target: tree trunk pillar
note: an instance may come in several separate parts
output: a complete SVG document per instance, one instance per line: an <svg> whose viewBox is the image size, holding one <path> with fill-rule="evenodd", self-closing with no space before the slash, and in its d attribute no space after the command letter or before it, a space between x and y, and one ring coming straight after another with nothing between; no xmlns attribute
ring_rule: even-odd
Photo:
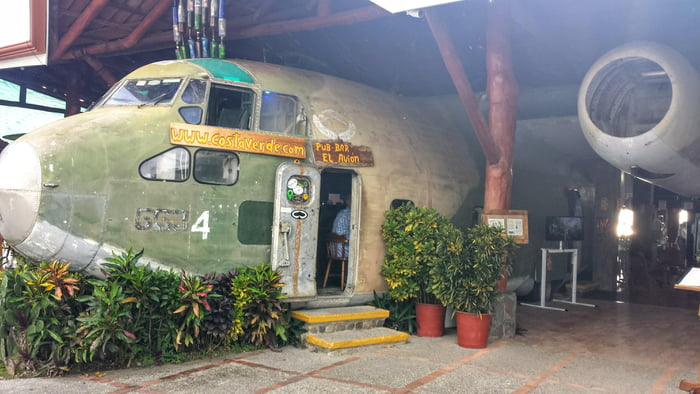
<svg viewBox="0 0 700 394"><path fill-rule="evenodd" d="M510 15L510 0L493 0L490 5L487 33L487 51L486 55L487 77L487 91L489 102L489 130L500 151L500 156L498 161L494 163L487 162L485 176L484 211L509 209L511 195L513 152L515 135L518 87L512 68L510 45L511 20Z"/></svg>

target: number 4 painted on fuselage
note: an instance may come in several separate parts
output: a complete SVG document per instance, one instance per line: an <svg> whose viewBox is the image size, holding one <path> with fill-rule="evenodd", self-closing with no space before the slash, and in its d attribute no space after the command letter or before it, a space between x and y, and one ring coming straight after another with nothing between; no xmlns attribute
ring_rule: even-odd
<svg viewBox="0 0 700 394"><path fill-rule="evenodd" d="M198 218L191 228L191 232L202 232L202 240L206 240L210 231L209 222L209 211L204 211Z"/></svg>

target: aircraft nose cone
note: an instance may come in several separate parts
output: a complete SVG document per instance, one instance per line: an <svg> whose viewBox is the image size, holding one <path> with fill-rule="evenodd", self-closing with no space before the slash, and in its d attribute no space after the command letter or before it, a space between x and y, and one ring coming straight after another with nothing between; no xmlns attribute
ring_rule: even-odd
<svg viewBox="0 0 700 394"><path fill-rule="evenodd" d="M36 222L40 200L41 184L41 170L39 158L35 150L28 143L17 141L7 146L0 155L0 234L10 245L16 245L28 237Z"/></svg>

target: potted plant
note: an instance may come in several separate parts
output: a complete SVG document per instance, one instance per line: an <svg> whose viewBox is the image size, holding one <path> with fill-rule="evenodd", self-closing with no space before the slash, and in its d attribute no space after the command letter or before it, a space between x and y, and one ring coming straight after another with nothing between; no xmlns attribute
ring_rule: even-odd
<svg viewBox="0 0 700 394"><path fill-rule="evenodd" d="M433 282L431 291L445 305L453 308L456 313L458 344L463 347L478 348L486 347L490 325L492 304L500 295L497 284L505 272L509 272L512 264L511 254L515 247L514 239L506 235L502 228L489 226L484 224L470 228L465 237L463 252L459 258L441 260L432 267L431 274L437 279Z"/></svg>
<svg viewBox="0 0 700 394"><path fill-rule="evenodd" d="M433 266L440 260L454 258L460 254L462 234L448 219L433 209L423 207L417 208L407 203L397 208L388 211L382 227L382 235L386 245L385 263L380 270L388 285L390 297L397 301L415 301L416 305L417 335L434 337L443 335L445 308L432 293L433 278L430 274Z"/></svg>

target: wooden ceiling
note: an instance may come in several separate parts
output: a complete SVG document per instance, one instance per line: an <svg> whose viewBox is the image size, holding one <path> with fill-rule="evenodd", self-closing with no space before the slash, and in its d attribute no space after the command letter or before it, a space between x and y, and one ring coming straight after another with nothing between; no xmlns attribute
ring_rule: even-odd
<svg viewBox="0 0 700 394"><path fill-rule="evenodd" d="M226 44L228 57L244 58L320 71L404 95L427 95L453 93L454 89L426 20L401 14L392 15L366 0L226 0L227 29ZM513 24L512 47L515 73L520 86L544 86L578 84L590 64L604 52L624 42L637 39L649 39L670 44L692 59L700 59L700 4L694 0L637 0L633 2L621 0L562 1L558 0L516 0L512 6ZM87 102L95 100L115 81L139 66L155 61L175 58L175 47L172 37L172 0L49 0L49 66L0 70L0 77L60 97L68 91L70 81L76 82L82 98ZM465 0L435 8L443 17L474 90L482 90L485 84L485 30L489 0Z"/></svg>

